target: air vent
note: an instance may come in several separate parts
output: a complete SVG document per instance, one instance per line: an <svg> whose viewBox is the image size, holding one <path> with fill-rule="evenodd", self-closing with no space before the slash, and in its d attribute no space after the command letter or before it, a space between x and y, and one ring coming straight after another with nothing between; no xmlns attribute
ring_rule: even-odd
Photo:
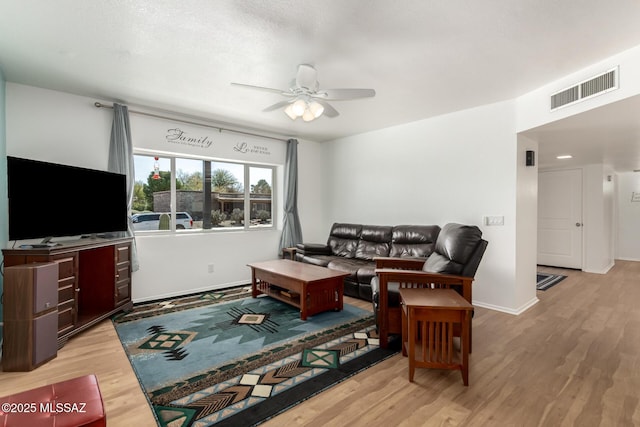
<svg viewBox="0 0 640 427"><path fill-rule="evenodd" d="M618 88L618 66L602 74L551 95L551 111L577 102L583 101L594 96L600 95Z"/></svg>
<svg viewBox="0 0 640 427"><path fill-rule="evenodd" d="M575 86L555 94L551 96L551 108L552 110L571 103L578 101L580 98L580 86Z"/></svg>

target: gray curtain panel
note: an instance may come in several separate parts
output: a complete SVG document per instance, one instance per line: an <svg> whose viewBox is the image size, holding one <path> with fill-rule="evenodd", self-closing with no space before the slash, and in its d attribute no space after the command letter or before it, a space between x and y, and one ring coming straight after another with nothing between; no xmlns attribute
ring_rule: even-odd
<svg viewBox="0 0 640 427"><path fill-rule="evenodd" d="M282 254L282 248L295 247L297 243L302 243L302 233L297 206L297 187L298 173L297 150L298 141L295 139L289 139L287 143L287 148L285 168L285 191L284 193L285 197L283 229L280 242L279 253Z"/></svg>
<svg viewBox="0 0 640 427"><path fill-rule="evenodd" d="M131 138L128 110L127 106L114 103L113 105L114 115L111 133L108 166L108 171L124 174L126 175L127 195L128 210L130 211L132 207L134 182L135 181L133 152ZM129 215L127 235L133 237L131 259L132 267L132 271L137 271L139 267L135 237L133 231L133 226L131 217Z"/></svg>

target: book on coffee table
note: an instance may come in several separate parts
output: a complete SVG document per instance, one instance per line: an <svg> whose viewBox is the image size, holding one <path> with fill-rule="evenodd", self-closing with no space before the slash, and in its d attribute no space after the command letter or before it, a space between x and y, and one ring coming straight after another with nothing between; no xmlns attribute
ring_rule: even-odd
<svg viewBox="0 0 640 427"><path fill-rule="evenodd" d="M294 299L299 297L299 294L292 291L286 290L282 289L284 290L280 290L280 294L289 298L290 298Z"/></svg>

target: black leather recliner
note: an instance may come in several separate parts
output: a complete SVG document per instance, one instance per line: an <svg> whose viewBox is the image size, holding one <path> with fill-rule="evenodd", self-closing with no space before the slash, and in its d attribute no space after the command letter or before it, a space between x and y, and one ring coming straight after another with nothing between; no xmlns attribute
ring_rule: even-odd
<svg viewBox="0 0 640 427"><path fill-rule="evenodd" d="M376 276L371 282L373 301L381 347L387 347L389 334L401 334L401 315L398 288L403 287L442 288L452 288L457 290L468 302L472 303L471 284L487 246L488 242L482 239L482 232L478 227L451 223L444 226L438 236L433 253L423 262L414 260L400 264L394 258L376 258Z"/></svg>

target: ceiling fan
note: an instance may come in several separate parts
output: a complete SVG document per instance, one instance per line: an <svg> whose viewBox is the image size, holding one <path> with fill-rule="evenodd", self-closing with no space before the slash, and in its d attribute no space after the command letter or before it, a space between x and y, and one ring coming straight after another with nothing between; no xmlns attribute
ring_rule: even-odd
<svg viewBox="0 0 640 427"><path fill-rule="evenodd" d="M231 82L232 85L279 94L289 99L278 102L262 110L268 112L284 107L284 111L293 121L300 117L305 121L311 121L323 115L332 118L338 116L339 112L327 102L359 99L364 98L375 97L375 89L320 89L315 68L308 64L299 64L296 77L291 83L290 87L284 90Z"/></svg>

